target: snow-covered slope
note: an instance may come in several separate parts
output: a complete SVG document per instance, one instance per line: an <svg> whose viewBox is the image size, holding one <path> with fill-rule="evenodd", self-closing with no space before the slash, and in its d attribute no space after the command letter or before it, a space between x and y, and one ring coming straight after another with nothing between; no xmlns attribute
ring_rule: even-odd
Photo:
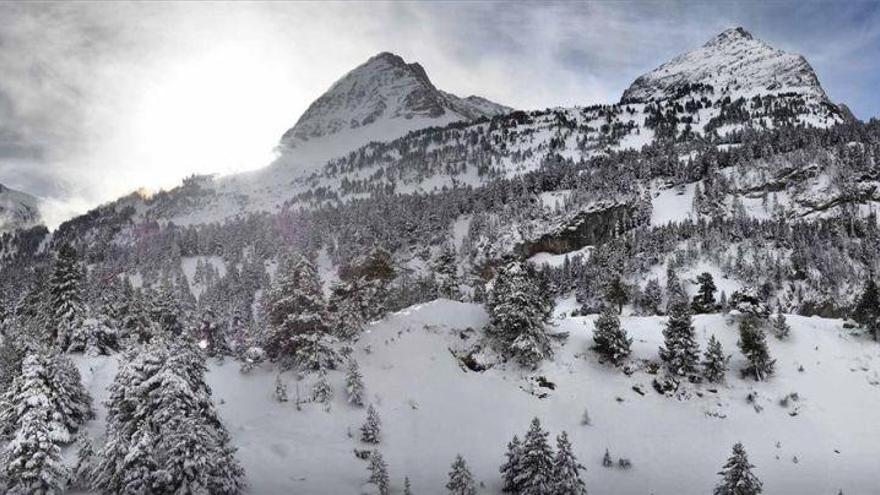
<svg viewBox="0 0 880 495"><path fill-rule="evenodd" d="M480 306L440 300L407 309L371 326L355 346L354 354L364 375L368 401L378 409L383 425L380 449L388 464L393 493L401 493L405 475L411 479L415 493L443 493L449 467L456 454L464 455L484 493L502 493L498 468L503 461L506 443L517 433L521 438L534 416L554 435L567 430L579 459L586 467L585 479L590 493L655 494L710 493L733 442L743 442L767 493L875 493L880 426L869 418L880 406L880 350L843 330L840 320L788 316L793 335L786 341L768 340L777 371L766 383L742 379L736 371L745 364L736 347L737 331L724 315L697 315L694 322L701 348L713 333L733 357L725 386L683 384L678 397L661 396L650 386L654 377L641 360L656 360L664 319L659 317L623 317L622 324L634 339L632 375L599 362L589 347L594 317L561 317L555 330L571 332L567 344L557 350L557 357L532 374L500 365L480 373L466 370L450 352L470 346L478 332L488 318ZM295 395L307 398L314 376L299 381L285 372L291 402L279 403L273 399L275 373L264 368L243 376L235 361L211 366L208 378L222 417L232 435L248 477L249 493L371 493L365 461L355 458L354 449L372 448L357 439L366 411L346 403L342 372L330 373L335 396L329 411L307 402L297 411ZM99 405L115 369L114 358L91 358L80 362L84 378ZM615 461L621 456L632 460L632 469L603 468L600 461L607 447ZM98 438L103 432L103 409L87 430ZM536 377L541 375L556 388L542 387ZM592 425L581 424L585 409Z"/></svg>
<svg viewBox="0 0 880 495"><path fill-rule="evenodd" d="M736 98L742 96L748 98L757 94L766 95L792 92L823 100L827 98L811 66L801 55L789 53L779 50L756 38L742 28L738 27L722 32L698 49L681 55L638 78L623 94L623 100L659 100L673 98L689 85L711 85L717 94L726 95Z"/></svg>
<svg viewBox="0 0 880 495"><path fill-rule="evenodd" d="M21 228L26 228L41 224L41 218L38 199L29 194L8 188L0 184L0 233Z"/></svg>

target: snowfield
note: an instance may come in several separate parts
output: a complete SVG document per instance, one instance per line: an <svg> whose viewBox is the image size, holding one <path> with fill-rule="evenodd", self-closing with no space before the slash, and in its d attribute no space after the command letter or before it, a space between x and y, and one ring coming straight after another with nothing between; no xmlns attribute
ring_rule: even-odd
<svg viewBox="0 0 880 495"><path fill-rule="evenodd" d="M776 358L776 373L765 383L740 378L738 371L745 363L737 348L738 329L726 314L697 315L693 322L702 348L713 333L732 357L726 386L682 384L677 398L657 393L642 360L656 360L665 317L622 317L622 325L633 338L632 375L599 362L596 354L586 350L591 342L593 317L556 317L554 331L571 333L567 343L535 373L507 364L476 373L461 365L450 350L466 349L489 319L483 306L440 300L406 309L371 325L354 346L367 389L367 402L376 405L383 423L380 449L388 463L393 493L402 493L404 476L410 477L415 493L443 493L449 467L457 452L465 457L479 484L479 493L501 493L499 470L509 439L524 434L532 417L538 416L552 436L567 430L579 459L587 468L584 478L592 494L710 494L733 443L742 441L768 494L877 493L876 471L880 465L880 423L870 420L880 408L880 347L843 328L841 320L788 316L792 337L782 342L768 335L771 355ZM330 373L335 395L327 412L320 404L304 403L298 411L295 397L308 398L313 377L298 379L290 372L284 374L290 401L282 404L273 398L275 372L266 365L247 374L240 373L238 363L228 359L223 363L212 362L207 379L247 474L248 492L256 494L308 493L313 494L372 493L373 487L365 484L368 464L354 456L354 450L372 447L358 441L366 410L346 403L342 370ZM116 368L116 358L78 358L84 381L98 404L98 417L86 426L99 446L104 432L102 401ZM603 468L600 461L607 447L614 459L630 458L632 469ZM543 376L555 389L539 386L536 376ZM780 401L794 392L798 396L783 406ZM592 425L581 424L585 408Z"/></svg>

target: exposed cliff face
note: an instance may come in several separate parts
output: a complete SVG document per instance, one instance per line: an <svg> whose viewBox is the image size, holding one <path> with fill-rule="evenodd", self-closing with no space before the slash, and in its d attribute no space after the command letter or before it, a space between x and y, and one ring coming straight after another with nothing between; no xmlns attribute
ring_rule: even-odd
<svg viewBox="0 0 880 495"><path fill-rule="evenodd" d="M563 254L575 251L587 246L593 246L604 243L613 236L618 226L631 223L635 210L633 206L625 204L617 204L605 208L585 210L579 213L560 226L536 239L524 241L516 247L515 252L521 256L527 258L539 253Z"/></svg>
<svg viewBox="0 0 880 495"><path fill-rule="evenodd" d="M679 56L638 78L623 94L623 100L659 100L673 98L677 92L689 85L708 85L713 87L716 94L734 97L787 93L796 93L827 102L827 98L812 67L801 55L789 53L779 50L756 38L742 28L738 27L724 31L699 48Z"/></svg>

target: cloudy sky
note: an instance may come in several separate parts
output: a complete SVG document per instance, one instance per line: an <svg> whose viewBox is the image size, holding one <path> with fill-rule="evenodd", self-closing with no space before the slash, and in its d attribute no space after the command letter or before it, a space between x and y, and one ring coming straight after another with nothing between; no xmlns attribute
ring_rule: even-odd
<svg viewBox="0 0 880 495"><path fill-rule="evenodd" d="M437 87L461 94L478 94L514 107L528 109L615 101L634 78L681 52L695 48L725 28L740 25L777 47L806 55L833 101L846 102L860 119L880 115L880 2L624 2L513 4L444 1L431 3L140 3L0 4L0 183L38 195L47 201L46 215L50 224L136 189L170 187L190 173L227 173L261 167L269 162L278 139L312 101L344 73L379 51L390 51L422 64Z"/></svg>

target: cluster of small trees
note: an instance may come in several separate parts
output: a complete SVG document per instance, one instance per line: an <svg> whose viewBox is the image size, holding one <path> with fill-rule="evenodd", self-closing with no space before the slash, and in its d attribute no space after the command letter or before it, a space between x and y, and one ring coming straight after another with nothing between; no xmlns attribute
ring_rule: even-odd
<svg viewBox="0 0 880 495"><path fill-rule="evenodd" d="M557 448L555 454L548 441L549 433L543 429L538 418L534 418L528 431L521 442L516 434L507 446L506 459L500 468L503 480L504 492L522 495L586 495L586 488L580 474L585 468L577 461L566 432L557 436Z"/></svg>

